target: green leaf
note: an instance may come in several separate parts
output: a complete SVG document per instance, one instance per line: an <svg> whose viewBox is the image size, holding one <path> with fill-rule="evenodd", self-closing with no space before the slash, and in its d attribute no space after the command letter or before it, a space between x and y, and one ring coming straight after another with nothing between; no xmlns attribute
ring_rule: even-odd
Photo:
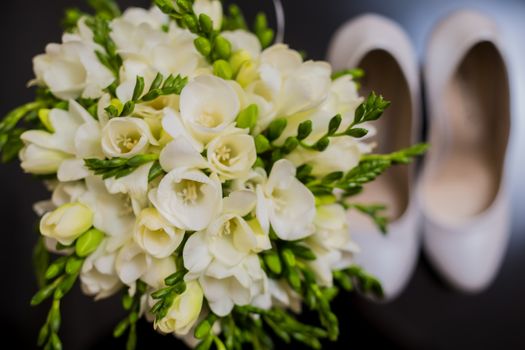
<svg viewBox="0 0 525 350"><path fill-rule="evenodd" d="M258 117L259 112L257 104L252 104L247 107L241 111L237 117L236 122L238 128L247 129L253 130L257 123Z"/></svg>
<svg viewBox="0 0 525 350"><path fill-rule="evenodd" d="M150 169L148 177L148 182L151 182L161 175L165 174L165 173L159 161L155 161L151 168Z"/></svg>
<svg viewBox="0 0 525 350"><path fill-rule="evenodd" d="M40 236L33 250L33 265L39 288L41 288L45 285L46 281L45 277L49 262L49 253L45 246L44 240L42 236Z"/></svg>
<svg viewBox="0 0 525 350"><path fill-rule="evenodd" d="M382 205L372 204L374 205L352 204L351 207L355 208L360 212L364 214L369 216L374 222L382 234L386 234L387 232L388 217L380 214L386 210L386 206Z"/></svg>
<svg viewBox="0 0 525 350"><path fill-rule="evenodd" d="M383 113L385 109L390 106L390 102L383 99L382 95L376 95L375 92L371 92L367 98L356 110L352 126L362 123L379 119Z"/></svg>
<svg viewBox="0 0 525 350"><path fill-rule="evenodd" d="M88 231L78 238L75 245L76 254L80 257L86 257L93 253L98 247L102 241L105 236L103 232L97 229L93 228Z"/></svg>

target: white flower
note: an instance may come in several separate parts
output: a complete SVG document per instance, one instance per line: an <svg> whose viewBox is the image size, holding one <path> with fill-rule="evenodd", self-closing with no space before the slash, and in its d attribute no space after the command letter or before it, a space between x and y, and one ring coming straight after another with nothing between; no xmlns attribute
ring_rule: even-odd
<svg viewBox="0 0 525 350"><path fill-rule="evenodd" d="M351 239L348 228L346 212L343 207L337 204L318 207L315 220L316 232L306 242L312 249L316 256L316 260L307 262L316 274L319 281L322 285L328 286L332 286L332 270L347 268L352 262L354 254L359 250L357 246Z"/></svg>
<svg viewBox="0 0 525 350"><path fill-rule="evenodd" d="M168 23L169 19L158 7L153 6L149 9L145 9L137 7L131 7L126 9L120 18L132 24L139 25L144 23L149 25L149 26L158 30L164 25Z"/></svg>
<svg viewBox="0 0 525 350"><path fill-rule="evenodd" d="M147 123L143 119L132 117L112 118L106 125L102 131L102 148L106 156L110 158L117 157L130 158L140 153L145 152L150 144L154 145L158 144L151 132Z"/></svg>
<svg viewBox="0 0 525 350"><path fill-rule="evenodd" d="M190 134L202 146L197 151L201 151L203 145L232 125L240 110L240 100L235 90L231 84L220 78L209 75L204 75L196 78L187 85L182 91L180 98L180 117L184 125L188 130ZM171 127L169 123L163 123L165 130L173 137L180 135L181 131L179 129Z"/></svg>
<svg viewBox="0 0 525 350"><path fill-rule="evenodd" d="M256 196L253 192L247 191L237 191L231 193L228 197L224 198L223 205L223 212L218 218L211 222L206 231L208 238L208 243L210 251L217 259L226 264L232 266L239 262L247 253L254 252L256 253L271 248L271 245L268 234L263 231L256 219L253 219L247 222L243 217L249 214L255 208L256 200Z"/></svg>
<svg viewBox="0 0 525 350"><path fill-rule="evenodd" d="M165 287L164 279L176 272L176 268L175 263L173 257L168 257L161 259L151 258L149 262L148 267L144 274L141 276L141 280L154 289L157 290Z"/></svg>
<svg viewBox="0 0 525 350"><path fill-rule="evenodd" d="M142 211L137 218L134 233L135 242L144 250L153 257L161 259L170 256L180 244L184 236L184 231L181 230L174 227L161 216L155 208L147 208Z"/></svg>
<svg viewBox="0 0 525 350"><path fill-rule="evenodd" d="M136 215L144 208L148 206L148 200L147 196L148 190L149 178L148 180L150 170L154 162L150 162L140 166L129 175L119 178L109 178L104 181L108 192L112 194L127 194L130 198L133 211Z"/></svg>
<svg viewBox="0 0 525 350"><path fill-rule="evenodd" d="M152 258L147 254L133 241L130 241L118 251L115 263L116 272L122 283L131 286L147 272L151 262Z"/></svg>
<svg viewBox="0 0 525 350"><path fill-rule="evenodd" d="M103 89L110 85L114 80L113 74L103 65L100 62L95 54L95 44L83 41L83 38L74 36L65 36L64 39L70 40L60 44L49 44L46 48L46 53L35 57L33 61L33 65L36 78L36 83L49 87L52 93L56 96L64 100L75 99L79 97L90 98L99 98L103 93ZM84 27L83 31L90 30Z"/></svg>
<svg viewBox="0 0 525 350"><path fill-rule="evenodd" d="M247 305L256 297L266 292L267 286L267 277L260 265L259 259L256 254L248 254L236 251L233 243L219 237L216 243L217 237L213 237L204 230L191 235L185 246L183 253L185 266L189 271L185 278L189 279L198 278L210 307L213 312L219 316L224 316L230 313L235 305ZM218 250L213 247L222 248Z"/></svg>
<svg viewBox="0 0 525 350"><path fill-rule="evenodd" d="M264 230L268 233L270 224L278 237L284 240L296 240L304 238L313 233L313 222L315 215L315 200L313 194L295 177L296 169L290 161L281 159L274 164L267 182L265 184L257 186L257 217Z"/></svg>
<svg viewBox="0 0 525 350"><path fill-rule="evenodd" d="M70 100L68 111L57 109L49 110L49 122L52 132L41 130L30 130L23 133L21 138L27 146L19 154L22 161L22 166L26 171L37 174L45 174L57 172L58 180L63 181L71 181L80 179L87 176L88 172L80 158L97 157L103 157L100 146L100 135L97 122L86 110L75 101Z"/></svg>
<svg viewBox="0 0 525 350"><path fill-rule="evenodd" d="M85 179L87 190L78 197L78 201L89 207L94 214L93 223L94 227L107 234L108 238L108 242L107 247L108 251L113 251L119 248L131 237L135 221L129 197L122 195L110 194L107 190L101 177L91 176Z"/></svg>
<svg viewBox="0 0 525 350"><path fill-rule="evenodd" d="M245 51L250 55L252 59L256 58L260 55L261 51L261 45L259 39L253 34L247 31L243 30L236 30L232 31L224 31L220 34L229 41L232 47L232 52Z"/></svg>
<svg viewBox="0 0 525 350"><path fill-rule="evenodd" d="M62 244L68 245L85 232L93 225L93 212L86 206L80 203L76 202L63 205L52 212L45 214L40 221L40 231L44 236L56 239L58 241Z"/></svg>
<svg viewBox="0 0 525 350"><path fill-rule="evenodd" d="M155 328L158 329L164 333L174 333L178 335L186 335L196 322L201 312L203 301L203 292L201 287L197 281L190 281L186 283L186 290L180 295L176 296L166 316L160 320L155 322Z"/></svg>
<svg viewBox="0 0 525 350"><path fill-rule="evenodd" d="M297 167L307 163L312 166L312 175L318 177L322 177L330 173L338 171L347 172L359 164L362 155L362 151L359 142L351 137L344 136L340 137L331 138L329 147L325 151L321 152L312 150L308 150L301 147L298 148L286 157Z"/></svg>
<svg viewBox="0 0 525 350"><path fill-rule="evenodd" d="M244 133L236 132L222 134L213 139L208 145L207 152L207 157L212 171L218 174L222 180L228 180L246 176L255 162L257 157L254 140L252 136Z"/></svg>
<svg viewBox="0 0 525 350"><path fill-rule="evenodd" d="M68 154L60 151L47 149L34 144L30 144L21 149L19 156L21 162L21 166L26 172L39 175L51 174L57 172L57 171L64 160L70 158Z"/></svg>
<svg viewBox="0 0 525 350"><path fill-rule="evenodd" d="M121 289L122 285L116 271L115 266L116 252L107 252L106 247L107 240L104 240L94 253L87 257L84 263L80 274L81 286L83 292L88 295L94 295L96 300L102 299L112 295Z"/></svg>
<svg viewBox="0 0 525 350"><path fill-rule="evenodd" d="M196 0L193 5L193 9L196 15L205 14L209 16L213 22L213 27L217 30L221 28L222 24L222 20L223 12L222 5L221 1L217 0Z"/></svg>
<svg viewBox="0 0 525 350"><path fill-rule="evenodd" d="M182 168L178 168L171 171L163 177L158 187L150 191L149 196L150 200L159 212L174 226L184 230L197 231L205 228L222 208L222 187L218 178L214 175L209 177L201 171Z"/></svg>
<svg viewBox="0 0 525 350"><path fill-rule="evenodd" d="M259 80L249 87L249 90L264 97L268 101L272 102L274 106L274 115L281 116L288 116L311 109L317 106L327 98L331 82L331 68L329 63L309 61L303 63L299 53L290 49L285 45L277 44L263 51L260 57Z"/></svg>

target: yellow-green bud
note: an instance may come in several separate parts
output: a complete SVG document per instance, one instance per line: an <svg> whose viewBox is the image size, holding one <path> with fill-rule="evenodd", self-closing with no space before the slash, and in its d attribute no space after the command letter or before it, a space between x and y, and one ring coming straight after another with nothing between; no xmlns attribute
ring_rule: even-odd
<svg viewBox="0 0 525 350"><path fill-rule="evenodd" d="M252 56L248 52L244 50L240 50L232 54L229 60L235 75L237 74L244 63L249 62L252 60Z"/></svg>
<svg viewBox="0 0 525 350"><path fill-rule="evenodd" d="M97 229L93 228L86 232L81 236L78 239L75 246L76 254L80 257L86 257L95 251L98 247L102 241L104 237L104 233Z"/></svg>
<svg viewBox="0 0 525 350"><path fill-rule="evenodd" d="M47 130L51 132L54 132L54 129L49 118L50 109L40 109L38 112L38 116L40 120Z"/></svg>
<svg viewBox="0 0 525 350"><path fill-rule="evenodd" d="M229 41L220 35L215 38L214 45L214 51L217 55L218 57L226 60L227 58L228 60L231 55L231 45Z"/></svg>
<svg viewBox="0 0 525 350"><path fill-rule="evenodd" d="M223 60L218 60L214 62L213 67L213 71L215 75L224 79L228 80L232 79L233 75L232 69L230 65L227 61Z"/></svg>
<svg viewBox="0 0 525 350"><path fill-rule="evenodd" d="M258 78L259 74L256 66L252 61L248 61L243 64L242 65L238 73L237 72L236 80L242 87L246 87L247 86L251 83Z"/></svg>
<svg viewBox="0 0 525 350"><path fill-rule="evenodd" d="M207 38L203 37L199 37L194 40L194 44L196 48L203 56L207 57L210 55L211 51L211 44L209 40Z"/></svg>
<svg viewBox="0 0 525 350"><path fill-rule="evenodd" d="M59 242L64 245L69 245L76 239L89 229L93 224L93 213L88 207L81 203L76 202L63 205L52 212L45 214L40 221L40 231L44 236L56 239Z"/></svg>

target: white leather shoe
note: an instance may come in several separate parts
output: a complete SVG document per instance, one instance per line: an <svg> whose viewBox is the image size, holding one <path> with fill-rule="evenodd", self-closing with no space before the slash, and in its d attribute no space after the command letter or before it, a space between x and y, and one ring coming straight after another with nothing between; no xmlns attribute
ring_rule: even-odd
<svg viewBox="0 0 525 350"><path fill-rule="evenodd" d="M381 94L392 103L383 116L375 125L377 129L378 152L385 153L392 152L411 145L417 142L420 134L420 108L418 67L415 52L408 37L400 26L388 19L377 15L363 15L345 24L338 30L330 44L328 58L336 70L359 67L365 69L365 78L361 80L364 96L373 90ZM351 210L349 214L349 224L352 236L361 248L361 252L356 256L356 263L361 265L382 282L386 300L391 300L400 294L408 282L416 264L420 247L419 230L419 212L413 197L414 167L398 167L392 169L372 183L368 184L362 194L354 198L354 203L371 204L385 204L388 209L387 214L391 219L386 236L382 234L372 222L361 214Z"/></svg>
<svg viewBox="0 0 525 350"><path fill-rule="evenodd" d="M506 248L510 225L508 201L504 172L505 155L510 131L510 92L505 62L496 25L488 18L478 13L469 11L459 11L446 18L434 29L428 44L424 69L430 125L429 132L430 149L427 155L418 191L418 198L424 217L424 248L431 262L450 284L460 290L468 292L477 292L487 287L496 275Z"/></svg>

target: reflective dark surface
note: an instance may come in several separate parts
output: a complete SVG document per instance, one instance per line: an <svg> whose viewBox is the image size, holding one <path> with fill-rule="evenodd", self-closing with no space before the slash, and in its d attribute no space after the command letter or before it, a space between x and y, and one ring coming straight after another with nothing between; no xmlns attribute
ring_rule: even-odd
<svg viewBox="0 0 525 350"><path fill-rule="evenodd" d="M397 20L408 31L420 55L424 52L425 40L437 20L455 8L475 7L493 15L500 24L507 40L514 101L513 137L511 144L508 172L513 192L513 227L508 252L499 275L491 287L479 295L463 295L448 289L432 271L423 256L407 289L397 301L384 305L372 304L356 296L340 296L335 307L341 317L341 336L338 344L327 344L325 349L370 347L412 349L525 349L525 299L525 184L522 180L525 176L524 158L525 148L525 47L525 2L508 0L488 1L430 1L284 0L287 21L286 40L292 47L306 51L310 58L322 59L331 36L338 26L354 16L367 12L377 12ZM15 341L20 349L34 349L38 328L45 318L46 307L29 308L29 299L36 289L31 268L31 249L36 237L33 229L35 218L31 208L33 202L47 198L48 194L39 182L19 170L16 164L0 167L0 229L2 237L0 254L1 284L1 328L4 338ZM82 6L81 0L27 0L2 2L0 28L1 56L0 109L2 113L32 98L32 91L24 86L32 77L31 57L43 51L46 43L60 40L61 31L58 24L65 6ZM111 340L112 327L123 316L117 299L95 302L82 296L78 288L64 301L62 334L66 349L89 349L124 348L123 342ZM169 337L157 336L145 322L140 328L139 349L160 347L184 349ZM242 7L251 14L260 1L239 0ZM148 1L123 1L119 4L147 6ZM271 11L270 1L261 3L265 10Z"/></svg>

